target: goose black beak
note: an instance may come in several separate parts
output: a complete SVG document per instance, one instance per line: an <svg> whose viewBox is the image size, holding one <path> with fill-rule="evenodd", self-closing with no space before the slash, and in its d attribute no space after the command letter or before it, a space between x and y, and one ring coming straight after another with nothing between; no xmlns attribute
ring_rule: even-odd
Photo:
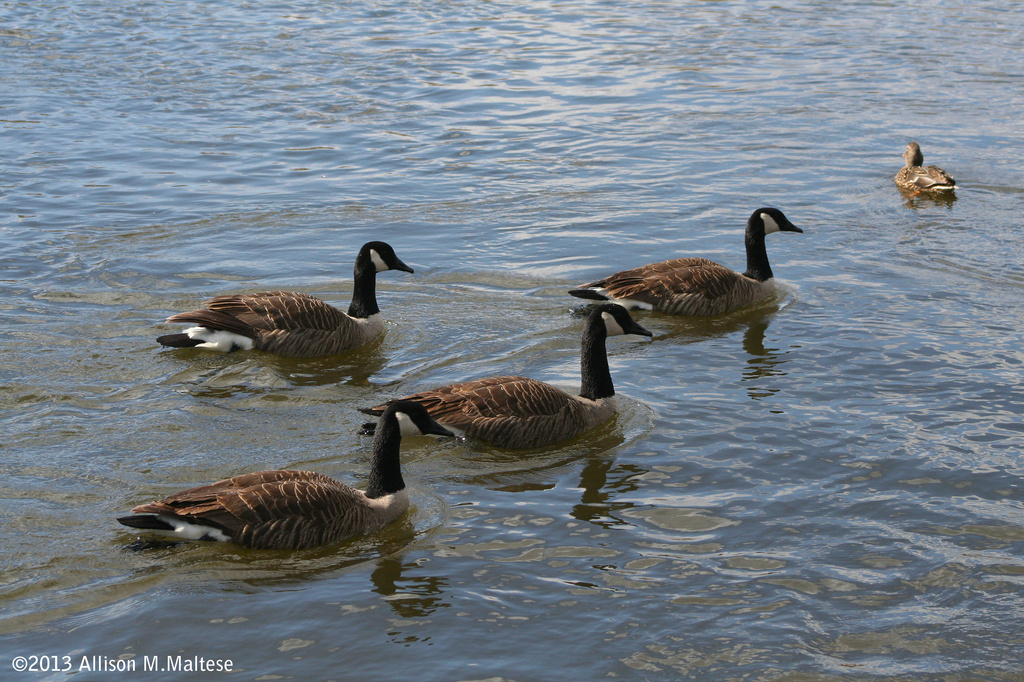
<svg viewBox="0 0 1024 682"><path fill-rule="evenodd" d="M645 328L634 321L631 327L624 332L627 334L631 334L649 337L653 338L653 333Z"/></svg>
<svg viewBox="0 0 1024 682"><path fill-rule="evenodd" d="M788 231L792 232L803 233L802 229L796 226L791 223L787 223L786 225L780 227L780 231Z"/></svg>
<svg viewBox="0 0 1024 682"><path fill-rule="evenodd" d="M403 271L409 273L414 273L414 269L409 266L399 259L396 258L396 262L392 269Z"/></svg>
<svg viewBox="0 0 1024 682"><path fill-rule="evenodd" d="M425 435L432 435L444 437L455 437L455 433L454 433L435 421L431 420L431 424L428 426L427 430L422 433Z"/></svg>

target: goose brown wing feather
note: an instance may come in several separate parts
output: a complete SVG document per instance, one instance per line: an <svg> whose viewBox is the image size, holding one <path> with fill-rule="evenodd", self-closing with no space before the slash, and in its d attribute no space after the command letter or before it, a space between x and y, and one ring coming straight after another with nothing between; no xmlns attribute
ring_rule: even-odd
<svg viewBox="0 0 1024 682"><path fill-rule="evenodd" d="M133 508L132 513L165 514L213 524L227 531L237 543L257 548L298 548L312 546L343 537L346 529L339 527L338 519L347 516L350 524L361 494L329 477L313 472L276 470L243 475L177 493L163 500Z"/></svg>
<svg viewBox="0 0 1024 682"><path fill-rule="evenodd" d="M322 519L338 508L335 499L339 494L352 490L322 475L310 475L265 481L234 490L218 493L217 500L222 506L236 517L247 522L269 522L289 516L304 516L314 519Z"/></svg>
<svg viewBox="0 0 1024 682"><path fill-rule="evenodd" d="M232 514L246 523L234 537L235 541L250 547L264 549L300 549L317 546L340 540L365 531L383 521L366 507L364 494L327 477L312 477L271 482L248 488L231 497L223 497L221 501Z"/></svg>
<svg viewBox="0 0 1024 682"><path fill-rule="evenodd" d="M503 376L451 385L413 395L406 398L423 404L432 417L442 424L461 431L468 437L480 439L501 447L519 449L539 447L571 438L602 422L614 413L614 408L586 402L540 381L517 376Z"/></svg>
<svg viewBox="0 0 1024 682"><path fill-rule="evenodd" d="M224 330L254 339L258 338L258 331L245 322L227 313L206 309L201 309L193 311L180 313L168 317L166 322L189 323L215 330Z"/></svg>
<svg viewBox="0 0 1024 682"><path fill-rule="evenodd" d="M218 296L206 303L208 309L224 313L238 319L256 329L269 330L286 330L313 329L329 331L336 330L342 325L352 322L350 318L340 310L316 297L298 292L272 291L241 295Z"/></svg>
<svg viewBox="0 0 1024 682"><path fill-rule="evenodd" d="M519 376L500 376L454 384L406 396L402 400L412 400L423 405L435 420L462 428L471 421L482 418L493 418L514 416L525 419L556 414L565 408L566 404L576 399L566 393L543 382ZM385 406L375 406L372 411L383 410Z"/></svg>
<svg viewBox="0 0 1024 682"><path fill-rule="evenodd" d="M258 349L291 357L314 357L346 351L359 345L373 336L349 321L349 325L340 330L304 329L267 331L261 334L258 341Z"/></svg>
<svg viewBox="0 0 1024 682"><path fill-rule="evenodd" d="M653 263L618 272L602 279L582 286L585 287L606 287L614 283L632 281L642 281L654 277L658 277L682 268L705 266L716 266L714 262L704 258L687 257Z"/></svg>
<svg viewBox="0 0 1024 682"><path fill-rule="evenodd" d="M615 298L635 300L656 305L667 297L683 295L700 295L709 299L714 299L728 294L739 275L730 269L704 258L680 258L648 265L617 273L594 285L603 287Z"/></svg>
<svg viewBox="0 0 1024 682"><path fill-rule="evenodd" d="M451 385L413 395L406 398L422 403L434 419L448 427L460 430L468 437L480 439L498 446L518 449L539 447L574 437L611 416L615 410L608 406L598 407L540 381L517 376L503 376Z"/></svg>
<svg viewBox="0 0 1024 682"><path fill-rule="evenodd" d="M567 403L575 399L566 393L541 381L517 376L494 378L490 380L460 385L457 392L462 399L463 411L469 410L483 417L497 417L509 414L514 414L527 419L555 414L561 411Z"/></svg>

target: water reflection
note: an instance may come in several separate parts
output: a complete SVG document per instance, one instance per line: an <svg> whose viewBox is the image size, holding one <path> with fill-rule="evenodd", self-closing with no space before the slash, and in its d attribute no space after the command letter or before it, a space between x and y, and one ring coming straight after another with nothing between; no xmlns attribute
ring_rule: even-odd
<svg viewBox="0 0 1024 682"><path fill-rule="evenodd" d="M951 209L957 200L957 198L954 191L932 193L916 192L905 190L901 188L900 192L903 198L903 203L904 207L915 210L935 206Z"/></svg>
<svg viewBox="0 0 1024 682"><path fill-rule="evenodd" d="M120 537L131 541L120 546L123 556L131 563L136 579L141 580L158 573L173 582L185 575L190 582L221 582L224 590L231 591L259 587L301 583L318 578L329 578L338 571L381 557L386 557L400 551L416 540L418 533L412 519L404 518L376 533L321 547L304 550L266 550L248 549L232 543L167 541L156 538L122 533ZM377 577L373 583L379 586Z"/></svg>
<svg viewBox="0 0 1024 682"><path fill-rule="evenodd" d="M379 373L388 365L388 358L383 351L384 334L365 345L342 354L317 358L290 358L269 354L264 362L266 366L277 373L294 386L320 386L338 384L348 384L354 386L371 386L370 378Z"/></svg>
<svg viewBox="0 0 1024 682"><path fill-rule="evenodd" d="M638 490L634 479L649 472L633 464L621 464L616 467L614 458L594 457L589 460L581 472L579 487L582 491L579 504L574 505L570 513L576 519L606 528L619 527L623 525L629 525L613 514L634 506L632 502L615 503L610 501L613 495Z"/></svg>
<svg viewBox="0 0 1024 682"><path fill-rule="evenodd" d="M399 557L385 557L378 560L376 567L371 573L370 579L374 586L372 591L382 595L397 615L403 618L415 618L428 616L438 608L451 606L442 598L448 585L447 579L433 576L407 576L403 577L403 573L419 568L420 564L416 561L404 563Z"/></svg>
<svg viewBox="0 0 1024 682"><path fill-rule="evenodd" d="M630 312L637 320L655 332L652 342L670 340L693 343L737 333L753 324L768 321L789 303L788 298L776 297L771 299L726 315L710 317L693 317L672 315L654 312L640 311ZM577 310L573 310L574 315L582 314Z"/></svg>
<svg viewBox="0 0 1024 682"><path fill-rule="evenodd" d="M478 442L466 441L474 450L471 456L473 465L491 470L477 473L464 479L466 484L503 492L523 492L548 490L557 486L559 472L582 460L590 462L604 454L620 448L649 429L649 413L643 405L619 395L619 413L608 422L554 449L547 447L530 450L507 451Z"/></svg>
<svg viewBox="0 0 1024 682"><path fill-rule="evenodd" d="M764 379L785 376L782 366L787 360L788 352L780 352L779 348L765 347L766 330L777 313L789 304L787 299L777 297L769 301L725 316L706 318L673 316L656 313L646 313L658 319L640 323L647 324L653 329L663 329L661 333L656 332L653 341L657 342L666 339L688 343L695 343L742 332L742 347L750 357L747 361L740 380L744 382L757 382L759 385L747 385L747 392L753 400L762 399L774 394L779 390L761 385Z"/></svg>
<svg viewBox="0 0 1024 682"><path fill-rule="evenodd" d="M761 381L769 378L785 376L782 366L786 361L787 352L780 352L780 348L765 348L765 333L770 323L770 318L766 317L756 322L752 322L743 335L743 348L751 357L747 360L746 365L741 377L742 382L757 382L757 385L747 385L748 396L755 400L765 398L777 393L779 389L764 385Z"/></svg>
<svg viewBox="0 0 1024 682"><path fill-rule="evenodd" d="M289 358L256 351L238 351L224 355L195 349L179 349L163 352L186 365L167 378L173 385L187 387L187 391L195 397L220 399L257 394L272 389L345 385L356 387L371 386L370 379L382 371L388 364L388 358L384 351L381 337L362 347L337 355L311 359Z"/></svg>

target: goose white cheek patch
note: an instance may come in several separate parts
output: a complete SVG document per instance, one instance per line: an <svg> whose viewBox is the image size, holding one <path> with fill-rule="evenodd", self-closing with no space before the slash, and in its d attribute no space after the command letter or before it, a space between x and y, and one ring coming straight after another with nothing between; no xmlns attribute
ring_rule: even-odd
<svg viewBox="0 0 1024 682"><path fill-rule="evenodd" d="M390 269L390 268L379 255L375 249L370 249L370 255L371 261L374 265L377 272L382 272Z"/></svg>
<svg viewBox="0 0 1024 682"><path fill-rule="evenodd" d="M403 412L396 412L395 416L398 422L400 428L400 432L403 437L408 436L422 435L422 433L407 414Z"/></svg>
<svg viewBox="0 0 1024 682"><path fill-rule="evenodd" d="M760 216L764 224L764 234L769 234L781 231L775 220L767 213L761 213Z"/></svg>
<svg viewBox="0 0 1024 682"><path fill-rule="evenodd" d="M624 329L619 324L613 315L606 312L602 312L602 318L605 324L608 336L621 335L625 334Z"/></svg>

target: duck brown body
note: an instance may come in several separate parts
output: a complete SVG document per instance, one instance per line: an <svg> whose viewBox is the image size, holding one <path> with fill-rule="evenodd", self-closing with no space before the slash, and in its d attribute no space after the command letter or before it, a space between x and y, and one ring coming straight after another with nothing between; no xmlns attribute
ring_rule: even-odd
<svg viewBox="0 0 1024 682"><path fill-rule="evenodd" d="M946 192L954 190L956 186L955 179L941 168L933 165L923 166L923 155L917 142L910 142L903 155L906 165L895 175L895 183L902 189L915 192Z"/></svg>

